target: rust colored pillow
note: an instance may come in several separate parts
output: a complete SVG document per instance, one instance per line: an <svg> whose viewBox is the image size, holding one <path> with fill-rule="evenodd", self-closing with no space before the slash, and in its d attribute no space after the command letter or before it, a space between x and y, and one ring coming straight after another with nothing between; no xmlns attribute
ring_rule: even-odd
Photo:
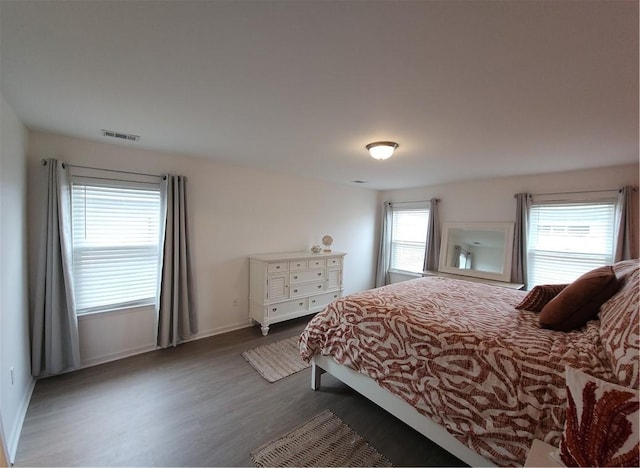
<svg viewBox="0 0 640 468"><path fill-rule="evenodd" d="M542 310L542 308L562 291L568 284L550 284L548 285L541 285L535 286L515 308L538 312Z"/></svg>
<svg viewBox="0 0 640 468"><path fill-rule="evenodd" d="M619 282L611 266L603 266L590 271L581 276L565 288L554 298L542 308L539 318L539 323L542 328L547 328L559 331L568 331L582 327L588 321L596 317L602 304L615 294L619 288Z"/></svg>
<svg viewBox="0 0 640 468"><path fill-rule="evenodd" d="M561 438L559 452L560 459L568 466L589 467L598 466L627 466L638 467L640 462L639 448L640 436L640 404L638 391L601 380L566 366L567 406L565 427Z"/></svg>

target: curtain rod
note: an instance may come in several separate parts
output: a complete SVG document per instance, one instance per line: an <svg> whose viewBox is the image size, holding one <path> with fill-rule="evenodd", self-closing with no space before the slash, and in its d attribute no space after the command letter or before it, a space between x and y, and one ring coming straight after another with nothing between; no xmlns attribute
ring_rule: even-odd
<svg viewBox="0 0 640 468"><path fill-rule="evenodd" d="M558 192L538 193L530 194L530 196L540 196L557 195L580 194L594 193L613 192L620 192L622 188L614 188L610 189L592 190L576 191ZM632 186L633 191L635 192L639 191L637 186ZM518 195L514 194L514 198Z"/></svg>
<svg viewBox="0 0 640 468"><path fill-rule="evenodd" d="M99 170L113 172L125 174L138 175L150 177L155 177L160 178L164 180L166 179L166 175L161 175L145 173L136 172L119 170L109 169L94 167L70 164L66 163L62 163L63 168L70 167L80 168L84 169ZM41 162L42 166L47 165L47 160L42 158Z"/></svg>
<svg viewBox="0 0 640 468"><path fill-rule="evenodd" d="M419 203L428 203L432 200L413 200L411 201L403 201L394 202L392 201L387 203L394 204L400 204ZM440 200L439 198L434 198L435 202L439 204Z"/></svg>

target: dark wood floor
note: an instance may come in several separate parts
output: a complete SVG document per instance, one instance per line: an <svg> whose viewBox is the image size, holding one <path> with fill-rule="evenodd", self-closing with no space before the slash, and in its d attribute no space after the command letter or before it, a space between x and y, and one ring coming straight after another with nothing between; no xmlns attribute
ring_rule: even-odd
<svg viewBox="0 0 640 468"><path fill-rule="evenodd" d="M258 326L184 344L175 348L153 352L51 378L38 381L28 410L16 457L16 466L254 466L249 456L252 450L298 426L324 409L331 410L397 466L462 466L462 462L329 375L323 375L321 391L310 390L310 368L270 385L243 360L241 351L299 334L309 318L273 325L267 338L261 336Z"/></svg>

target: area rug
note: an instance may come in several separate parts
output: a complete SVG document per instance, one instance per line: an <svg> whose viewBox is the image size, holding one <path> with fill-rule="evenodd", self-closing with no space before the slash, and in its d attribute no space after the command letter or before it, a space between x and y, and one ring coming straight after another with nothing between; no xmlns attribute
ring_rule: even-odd
<svg viewBox="0 0 640 468"><path fill-rule="evenodd" d="M274 382L311 366L299 357L298 335L290 338L279 341L250 350L243 352L242 355L247 362L264 378L270 382Z"/></svg>
<svg viewBox="0 0 640 468"><path fill-rule="evenodd" d="M257 467L270 466L274 467L293 466L305 467L318 466L324 467L347 466L375 467L382 466L393 466L386 458L369 445L367 441L360 436L329 410L325 410L301 426L285 435L263 446L251 453L251 458Z"/></svg>

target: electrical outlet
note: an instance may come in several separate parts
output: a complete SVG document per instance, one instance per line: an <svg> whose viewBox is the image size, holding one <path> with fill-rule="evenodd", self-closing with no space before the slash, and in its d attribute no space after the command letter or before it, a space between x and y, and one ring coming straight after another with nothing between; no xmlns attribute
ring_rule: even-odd
<svg viewBox="0 0 640 468"><path fill-rule="evenodd" d="M10 368L10 375L11 381L11 385L14 385L14 368L12 365Z"/></svg>

